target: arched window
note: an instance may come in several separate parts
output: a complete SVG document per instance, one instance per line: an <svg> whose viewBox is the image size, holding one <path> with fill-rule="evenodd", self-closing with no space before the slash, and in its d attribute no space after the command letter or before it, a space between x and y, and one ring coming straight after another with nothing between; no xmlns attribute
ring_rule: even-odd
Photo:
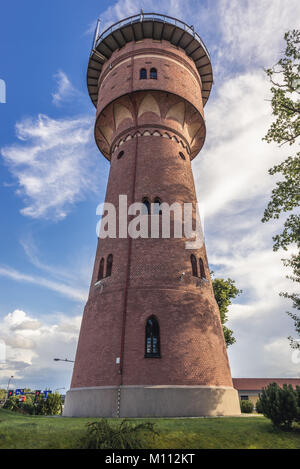
<svg viewBox="0 0 300 469"><path fill-rule="evenodd" d="M150 316L147 321L146 325L145 334L145 358L157 357L156 358L160 357L160 336L159 325L158 321L154 316Z"/></svg>
<svg viewBox="0 0 300 469"><path fill-rule="evenodd" d="M156 68L151 68L150 71L150 79L157 79L157 72Z"/></svg>
<svg viewBox="0 0 300 469"><path fill-rule="evenodd" d="M199 261L200 273L200 277L204 279L206 279L206 275L203 261L200 257Z"/></svg>
<svg viewBox="0 0 300 469"><path fill-rule="evenodd" d="M179 152L179 156L184 160L186 159L184 154L181 152Z"/></svg>
<svg viewBox="0 0 300 469"><path fill-rule="evenodd" d="M117 159L123 158L121 157L124 155L124 151L122 151L124 150L120 151L117 157Z"/></svg>
<svg viewBox="0 0 300 469"><path fill-rule="evenodd" d="M140 79L147 79L147 70L144 68L143 67L140 71Z"/></svg>
<svg viewBox="0 0 300 469"><path fill-rule="evenodd" d="M142 214L145 215L149 215L151 213L151 209L149 200L146 198L144 198L142 204L143 202L143 209Z"/></svg>
<svg viewBox="0 0 300 469"><path fill-rule="evenodd" d="M112 271L113 259L113 255L111 254L109 254L107 258L106 271L106 277L112 276L111 275Z"/></svg>
<svg viewBox="0 0 300 469"><path fill-rule="evenodd" d="M103 279L104 273L104 258L101 258L99 266L97 281L101 281L99 280Z"/></svg>
<svg viewBox="0 0 300 469"><path fill-rule="evenodd" d="M162 215L161 202L161 201L157 196L154 200L154 214L158 215Z"/></svg>
<svg viewBox="0 0 300 469"><path fill-rule="evenodd" d="M192 272L193 276L197 277L198 275L197 262L196 257L192 254L191 253L191 258Z"/></svg>

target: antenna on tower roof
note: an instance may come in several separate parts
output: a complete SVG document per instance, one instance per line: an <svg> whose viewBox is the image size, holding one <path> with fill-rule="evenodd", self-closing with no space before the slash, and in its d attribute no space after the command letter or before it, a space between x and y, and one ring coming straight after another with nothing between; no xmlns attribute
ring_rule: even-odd
<svg viewBox="0 0 300 469"><path fill-rule="evenodd" d="M143 21L144 17L144 13L142 8L140 11L141 19L140 21Z"/></svg>
<svg viewBox="0 0 300 469"><path fill-rule="evenodd" d="M97 22L94 34L93 41L92 50L95 50L96 45L99 34L100 22L101 21L99 17L97 20Z"/></svg>

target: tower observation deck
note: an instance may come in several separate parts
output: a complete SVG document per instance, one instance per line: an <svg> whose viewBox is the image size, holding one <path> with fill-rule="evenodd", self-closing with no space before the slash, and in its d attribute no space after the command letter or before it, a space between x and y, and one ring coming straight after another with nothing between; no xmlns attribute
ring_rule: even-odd
<svg viewBox="0 0 300 469"><path fill-rule="evenodd" d="M87 85L89 94L93 103L97 108L98 90L98 80L105 62L109 60L114 51L121 49L129 42L137 42L147 38L156 41L160 41L165 40L174 46L180 48L185 51L186 55L194 61L198 72L202 82L202 94L203 106L205 106L210 94L213 82L213 75L210 57L209 53L200 36L194 31L194 27L190 26L178 19L165 15L154 13L139 13L141 14L128 17L113 24L99 35L99 19L95 31L94 38L89 60L87 75Z"/></svg>

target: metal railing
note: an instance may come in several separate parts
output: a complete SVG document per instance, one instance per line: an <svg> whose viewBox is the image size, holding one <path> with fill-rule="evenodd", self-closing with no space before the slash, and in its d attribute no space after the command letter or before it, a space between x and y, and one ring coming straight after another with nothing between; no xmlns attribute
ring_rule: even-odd
<svg viewBox="0 0 300 469"><path fill-rule="evenodd" d="M141 12L140 14L134 15L121 20L117 22L112 25L99 35L100 19L97 20L97 24L94 35L92 48L92 52L97 48L98 44L110 34L123 26L128 25L139 22L148 21L157 21L174 25L179 27L190 34L200 43L207 55L209 59L211 58L207 49L199 35L194 31L194 27L188 25L182 21L170 16L154 13L145 13Z"/></svg>

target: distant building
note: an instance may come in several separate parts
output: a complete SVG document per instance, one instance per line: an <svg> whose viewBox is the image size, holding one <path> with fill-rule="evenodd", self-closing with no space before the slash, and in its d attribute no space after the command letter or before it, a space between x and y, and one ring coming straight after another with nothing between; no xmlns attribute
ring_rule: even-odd
<svg viewBox="0 0 300 469"><path fill-rule="evenodd" d="M270 384L276 382L281 388L283 384L291 384L295 388L300 385L300 378L233 378L233 384L234 388L238 391L239 398L242 400L250 400L255 405L263 388L267 387Z"/></svg>

